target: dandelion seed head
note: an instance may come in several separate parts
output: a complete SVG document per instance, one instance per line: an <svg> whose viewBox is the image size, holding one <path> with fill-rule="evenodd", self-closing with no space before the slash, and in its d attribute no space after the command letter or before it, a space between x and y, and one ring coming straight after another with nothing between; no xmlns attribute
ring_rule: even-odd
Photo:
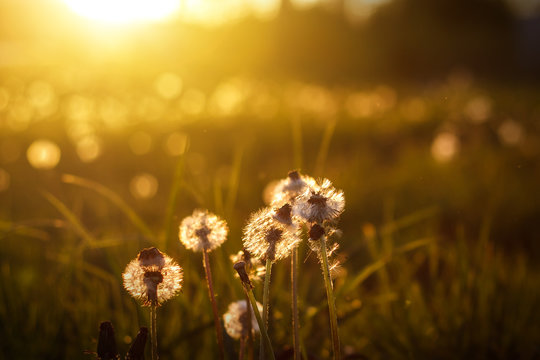
<svg viewBox="0 0 540 360"><path fill-rule="evenodd" d="M268 186L265 190L265 200L267 204L278 207L288 203L292 203L296 197L304 192L307 187L316 184L316 180L309 176L300 174L298 171L291 171L286 178L270 184Z"/></svg>
<svg viewBox="0 0 540 360"><path fill-rule="evenodd" d="M315 222L332 221L336 220L344 210L345 201L343 192L334 188L332 184L328 179L324 179L321 183L317 183L311 186L307 187L303 193L297 197L293 205L292 213L306 221L311 223Z"/></svg>
<svg viewBox="0 0 540 360"><path fill-rule="evenodd" d="M299 234L299 228L291 219L290 223L279 221L281 217L279 214L280 209L270 208L264 208L253 214L244 229L244 238L243 236L244 247L254 256L258 258L264 259L268 258L273 261L279 260L288 256L301 240Z"/></svg>
<svg viewBox="0 0 540 360"><path fill-rule="evenodd" d="M210 251L218 247L227 239L228 229L226 222L215 215L205 210L195 209L191 217L189 216L183 219L179 229L179 238L186 248L197 252L205 250Z"/></svg>
<svg viewBox="0 0 540 360"><path fill-rule="evenodd" d="M127 266L122 276L125 288L133 297L142 302L144 306L159 305L173 297L181 290L183 275L182 268L171 258L155 248L149 248L141 251L136 259L131 261Z"/></svg>
<svg viewBox="0 0 540 360"><path fill-rule="evenodd" d="M245 268L249 276L252 281L262 281L266 272L265 266L262 263L260 259L252 256L248 251L244 249L235 254L229 256L232 263L235 264L241 261L245 263ZM234 275L238 278L238 273Z"/></svg>
<svg viewBox="0 0 540 360"><path fill-rule="evenodd" d="M247 304L247 300L242 300L231 303L229 306L228 311L223 316L224 324L226 332L231 338L236 339L248 336L248 332L250 327L248 321ZM251 328L254 334L260 331L251 305L249 308L251 312ZM262 312L263 308L261 304L257 302L257 306L260 312Z"/></svg>

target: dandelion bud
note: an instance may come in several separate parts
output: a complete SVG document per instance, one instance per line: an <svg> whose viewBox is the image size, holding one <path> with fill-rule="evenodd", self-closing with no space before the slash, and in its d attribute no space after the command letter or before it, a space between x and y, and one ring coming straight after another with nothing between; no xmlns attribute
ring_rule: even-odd
<svg viewBox="0 0 540 360"><path fill-rule="evenodd" d="M179 229L179 239L187 249L190 249L197 252L205 250L210 251L218 247L227 239L228 229L226 222L215 215L205 210L201 210L195 209L191 217L189 216L183 219Z"/></svg>
<svg viewBox="0 0 540 360"><path fill-rule="evenodd" d="M246 288L253 288L253 286L246 271L246 264L243 260L239 262L235 263L233 267L237 272L243 284Z"/></svg>
<svg viewBox="0 0 540 360"><path fill-rule="evenodd" d="M336 220L344 210L345 202L343 192L334 188L329 180L324 179L322 184L314 184L305 190L302 194L297 197L293 207L293 214L301 218L310 223Z"/></svg>
<svg viewBox="0 0 540 360"><path fill-rule="evenodd" d="M115 338L114 329L111 322L105 321L100 324L98 343L97 347L97 351L98 359L103 360L114 360L119 359L119 355L117 350Z"/></svg>
<svg viewBox="0 0 540 360"><path fill-rule="evenodd" d="M147 327L141 327L126 356L125 360L144 360L144 352L147 339L148 331Z"/></svg>
<svg viewBox="0 0 540 360"><path fill-rule="evenodd" d="M182 289L182 268L168 256L155 248L149 248L141 251L136 259L131 261L127 266L123 274L124 288L134 297L142 302L144 306L155 305L159 305L177 294Z"/></svg>
<svg viewBox="0 0 540 360"><path fill-rule="evenodd" d="M325 233L325 231L323 227L318 224L313 224L309 231L309 238L312 240L319 240Z"/></svg>
<svg viewBox="0 0 540 360"><path fill-rule="evenodd" d="M225 330L230 337L234 339L239 339L248 336L250 329L254 332L259 332L259 327L254 314L253 309L249 306L251 317L248 316L248 305L246 300L241 300L232 303L229 305L228 310L223 316ZM260 313L264 310L260 303L256 303ZM247 318L251 318L251 323L250 325Z"/></svg>

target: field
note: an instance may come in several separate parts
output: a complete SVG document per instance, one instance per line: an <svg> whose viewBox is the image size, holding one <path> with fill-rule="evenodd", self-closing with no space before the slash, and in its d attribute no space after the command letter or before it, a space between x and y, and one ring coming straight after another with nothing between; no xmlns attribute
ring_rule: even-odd
<svg viewBox="0 0 540 360"><path fill-rule="evenodd" d="M540 359L540 226L540 110L538 81L512 76L510 70L494 75L512 55L490 62L491 52L509 44L490 31L506 31L496 10L485 23L487 37L502 40L477 51L474 36L448 48L447 55L472 56L485 70L430 61L427 45L409 58L407 77L398 71L382 76L386 68L402 63L396 43L417 38L413 29L367 54L386 34L383 27L353 31L325 12L287 13L273 22L247 20L228 27L199 30L195 25L142 27L130 35L108 27L93 38L68 21L51 42L41 42L42 36L35 9L22 11L12 2L0 0L0 43L7 52L0 54L0 359L95 359L100 322L112 321L119 353L125 355L141 326L150 327L149 311L124 289L122 272L142 249L155 246L175 260L184 270L182 293L157 308L158 351L161 359L215 359L219 352L201 254L186 249L179 240L179 223L196 209L208 209L228 222L228 240L209 254L219 315L223 315L231 302L246 298L230 257L243 249L243 231L251 214L267 205L268 185L295 170L318 179L328 178L345 195L345 209L330 240L334 287L342 355L347 359ZM298 252L298 296L301 350L306 359L331 359L333 352L327 298L320 263L304 228ZM291 258L274 263L270 286L269 336L277 359L293 359L291 316ZM225 333L226 359L238 359L240 344ZM40 59L15 63L19 44ZM301 49L295 45L312 28L322 43L309 42ZM254 296L262 303L263 281L254 281ZM420 34L424 40L446 33L433 23L438 32ZM370 40L349 51L361 35ZM260 340L256 335L254 347L256 359ZM150 359L150 342L146 344L146 358ZM381 15L382 23L396 20ZM415 1L395 1L399 6Z"/></svg>

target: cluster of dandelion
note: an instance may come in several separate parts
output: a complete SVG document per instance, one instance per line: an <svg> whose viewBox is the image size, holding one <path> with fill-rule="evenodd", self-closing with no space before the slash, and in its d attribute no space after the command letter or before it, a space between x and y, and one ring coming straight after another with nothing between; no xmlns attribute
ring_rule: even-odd
<svg viewBox="0 0 540 360"><path fill-rule="evenodd" d="M231 338L240 340L239 358L243 358L246 345L256 331L260 333L260 359L275 359L268 331L268 319L270 304L270 282L273 264L291 256L291 296L293 339L295 359L301 359L297 290L298 262L298 247L302 240L303 227L308 229L310 248L317 253L321 265L328 301L334 358L341 359L336 313L333 290L329 257L336 247L328 248L327 235L337 231L335 227L338 218L344 210L344 197L342 192L334 188L328 179L319 181L294 171L289 173L287 178L269 185L265 193L268 206L252 213L243 232L243 250L231 257L246 294L246 299L231 303L228 310L223 316L225 330ZM182 287L182 269L176 262L153 246L142 250L127 266L123 274L124 288L144 306L150 307L150 327L152 350L152 360L158 359L157 350L156 315L158 306L178 294ZM213 314L220 359L225 359L223 331L215 295L209 257L209 253L223 244L227 240L228 230L226 222L208 211L195 209L191 216L184 218L179 227L179 240L186 248L201 253ZM252 282L264 278L263 299L262 307L255 299Z"/></svg>
<svg viewBox="0 0 540 360"><path fill-rule="evenodd" d="M261 260L266 262L264 281L262 327L268 327L267 321L269 309L271 272L273 263L291 255L291 299L294 355L295 359L301 359L297 290L298 256L297 248L301 241L301 230L303 226L308 228L310 247L316 252L321 265L327 295L330 317L330 324L334 356L337 359L341 358L336 310L330 271L336 264L330 266L329 255L335 250L335 246L329 250L326 234L336 231L335 226L339 217L344 210L345 202L343 192L334 188L331 182L326 179L318 181L309 176L303 175L296 171L291 171L287 178L270 184L265 191L265 200L269 206L252 214L244 230L243 243L245 250L250 254ZM265 349L265 341L261 341L261 354L267 353L273 356L271 349ZM243 280L247 288L251 286L249 278Z"/></svg>

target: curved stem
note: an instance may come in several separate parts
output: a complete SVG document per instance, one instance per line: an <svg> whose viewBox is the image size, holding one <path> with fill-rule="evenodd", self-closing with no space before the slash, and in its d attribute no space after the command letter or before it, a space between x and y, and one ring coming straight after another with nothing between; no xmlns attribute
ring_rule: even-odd
<svg viewBox="0 0 540 360"><path fill-rule="evenodd" d="M153 303L150 308L150 312L151 332L151 359L154 360L158 360L157 343L157 306Z"/></svg>
<svg viewBox="0 0 540 360"><path fill-rule="evenodd" d="M341 355L339 338L338 329L337 317L335 303L335 298L334 298L332 281L331 281L326 248L326 240L325 236L321 236L320 241L320 250L321 266L323 274L327 297L329 312L331 329L333 350L334 352L334 359L339 360L341 359Z"/></svg>
<svg viewBox="0 0 540 360"><path fill-rule="evenodd" d="M203 251L203 266L204 266L208 289L209 296L212 306L213 313L218 345L219 349L219 359L223 360L225 352L224 347L223 334L219 317L216 300L215 299L212 276L208 254L207 250L205 248Z"/></svg>
<svg viewBox="0 0 540 360"><path fill-rule="evenodd" d="M292 317L293 336L294 356L294 360L301 360L300 347L299 323L298 304L297 278L298 264L298 249L296 248L292 250L291 263L291 283Z"/></svg>
<svg viewBox="0 0 540 360"><path fill-rule="evenodd" d="M264 342L266 348L271 360L275 360L274 352L273 351L268 333L260 313L252 290L247 288L244 286L247 295L251 303L259 328L261 334L262 340L261 342Z"/></svg>
<svg viewBox="0 0 540 360"><path fill-rule="evenodd" d="M270 288L269 288L271 276L272 261L268 258L266 261L266 270L264 283L263 296L263 312L262 316L263 326L268 330L268 324L269 302L269 298ZM261 341L261 350L259 358L260 360L264 359L265 349L264 350L265 345L263 341Z"/></svg>

